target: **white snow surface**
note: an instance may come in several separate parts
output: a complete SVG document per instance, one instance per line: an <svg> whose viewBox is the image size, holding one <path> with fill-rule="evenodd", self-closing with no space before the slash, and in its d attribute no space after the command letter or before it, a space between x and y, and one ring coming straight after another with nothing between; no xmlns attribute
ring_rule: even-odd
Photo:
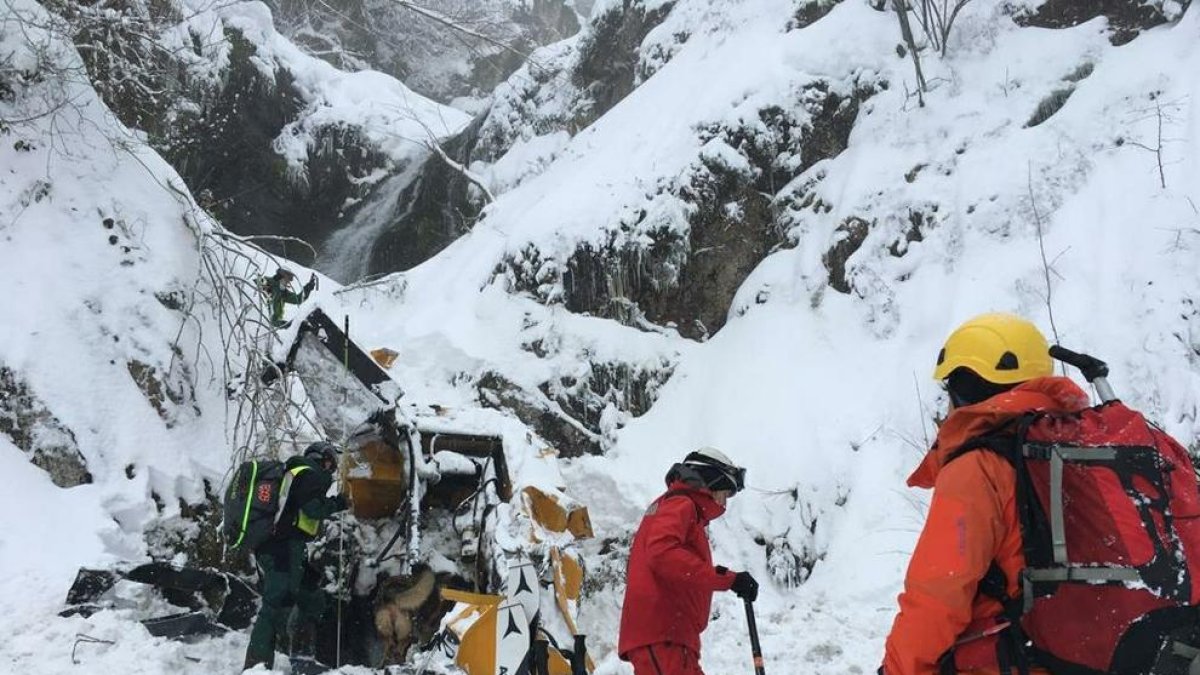
<svg viewBox="0 0 1200 675"><path fill-rule="evenodd" d="M512 441L518 484L562 485L591 508L598 555L602 541L629 536L671 462L700 445L714 445L748 467L749 488L711 528L716 560L764 581L757 614L768 673L868 673L878 666L909 553L921 526L928 495L903 487L933 433L932 416L946 404L929 376L941 341L956 324L981 311L1015 311L1028 316L1065 345L1108 359L1117 392L1189 446L1197 435L1200 271L1195 264L1200 238L1200 8L1119 48L1108 43L1102 18L1065 31L1018 27L1003 13L1001 0L975 0L960 18L947 58L923 61L933 88L921 109L911 97L911 62L897 55L895 17L848 0L808 29L786 31L795 4L781 0L678 0L671 15L690 35L626 100L572 139L526 137L489 175L502 192L473 231L415 270L344 293L322 289L316 303L350 316L359 342L400 352L393 370L412 403L475 407L474 377L492 370L529 387L606 359L646 365L679 364L650 412L612 430L605 457L533 462L539 444L512 419L484 410L464 414ZM169 429L134 384L124 363L134 357L169 373L180 317L154 300L154 292L190 288L198 274L194 235L181 222L191 203L161 186L176 174L113 121L87 86L65 83L74 105L11 128L0 149L0 308L10 329L0 334L0 363L16 370L75 436L96 482L60 489L0 436L0 467L9 477L0 512L0 663L32 675L69 672L77 633L115 642L81 644L74 655L94 673L233 672L241 661L245 634L187 646L147 636L131 610L104 611L88 619L55 617L77 567L145 557L144 528L202 493L201 478L218 485L231 457L225 443L222 396L196 345L219 348L214 337L189 324L180 343L197 382L195 410L178 410ZM744 282L722 331L700 344L664 332L642 332L511 293L494 274L499 262L534 245L549 262L562 264L579 242L603 242L631 209L648 209L647 227L687 228L684 207L659 191L723 148L702 143L696 128L750 119L765 106L786 104L815 77L845 88L864 80L889 83L862 106L847 151L800 176L832 210L792 214L791 247L773 252ZM739 600L722 593L702 646L708 673L748 672L749 646ZM582 603L582 625L601 675L632 672L614 653L622 588L613 583ZM848 295L829 288L822 258L850 216L877 222L847 266ZM817 562L796 588L773 579L759 539ZM1037 105L1085 62L1094 65L1059 112L1039 126L1025 127ZM4 26L0 51L29 61L18 34ZM905 239L912 210L931 216L918 242ZM351 91L322 105L337 115L356 105ZM526 347L537 338L555 346L545 358ZM1161 109L1163 182L1155 152ZM67 146L47 140L64 128L73 130ZM108 215L123 223L114 234L99 224ZM0 100L3 117L29 117ZM42 11L30 0L14 0L23 11ZM17 137L34 143L31 152L13 148ZM157 515L151 491L167 505Z"/></svg>

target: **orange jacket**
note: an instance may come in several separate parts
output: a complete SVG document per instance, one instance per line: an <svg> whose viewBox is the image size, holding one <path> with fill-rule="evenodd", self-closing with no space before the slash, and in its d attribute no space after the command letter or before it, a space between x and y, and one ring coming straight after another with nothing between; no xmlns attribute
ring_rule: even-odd
<svg viewBox="0 0 1200 675"><path fill-rule="evenodd" d="M948 464L949 457L968 441L993 430L1023 414L1035 411L1060 412L1076 411L1089 406L1087 394L1068 378L1049 377L1031 380L977 404L954 409L941 426L934 446L908 480L909 487L935 488L926 522L910 561L903 590L898 599L900 609L886 643L883 671L888 675L937 675L939 658L961 638L993 623L1003 609L997 600L977 594L977 586L995 560L1006 576L1010 598L1018 593L1017 575L1024 565L1020 528L1015 503L1015 472L1004 458L987 451L967 452ZM971 665L958 658L960 672L996 672L995 663Z"/></svg>

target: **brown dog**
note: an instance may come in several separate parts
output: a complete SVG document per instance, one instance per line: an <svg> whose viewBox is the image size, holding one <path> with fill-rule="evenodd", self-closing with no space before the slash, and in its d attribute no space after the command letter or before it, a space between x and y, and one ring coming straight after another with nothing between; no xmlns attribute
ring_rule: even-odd
<svg viewBox="0 0 1200 675"><path fill-rule="evenodd" d="M410 645L419 638L428 639L429 635L422 635L431 615L440 603L437 591L437 577L427 565L415 565L411 575L404 577L388 577L378 584L375 604L374 617L376 628L384 646L384 664L403 663Z"/></svg>

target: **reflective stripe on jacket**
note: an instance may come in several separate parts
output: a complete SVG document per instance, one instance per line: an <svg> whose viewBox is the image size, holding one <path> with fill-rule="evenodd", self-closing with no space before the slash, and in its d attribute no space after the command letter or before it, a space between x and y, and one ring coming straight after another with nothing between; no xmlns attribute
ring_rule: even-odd
<svg viewBox="0 0 1200 675"><path fill-rule="evenodd" d="M284 481L288 485L281 485L281 507L276 525L274 538L298 537L312 540L319 532L319 522L345 507L345 501L325 496L332 483L332 475L305 457L293 457L287 461Z"/></svg>
<svg viewBox="0 0 1200 675"><path fill-rule="evenodd" d="M320 521L307 515L302 508L297 510L296 520L293 524L298 530L309 537L315 537L319 529ZM309 465L300 465L289 469L281 487L281 498L286 505L291 486L299 474L310 469Z"/></svg>

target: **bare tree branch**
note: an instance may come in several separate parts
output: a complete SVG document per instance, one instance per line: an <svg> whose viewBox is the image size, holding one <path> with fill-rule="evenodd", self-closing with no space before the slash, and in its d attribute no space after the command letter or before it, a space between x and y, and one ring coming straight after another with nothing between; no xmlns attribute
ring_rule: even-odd
<svg viewBox="0 0 1200 675"><path fill-rule="evenodd" d="M1034 193L1032 179L1032 167L1031 162L1027 168L1027 178L1028 194L1031 208L1034 218L1044 276L1045 290L1045 301L1049 315L1049 319L1056 344L1061 341L1057 330L1053 312L1052 297L1051 266L1046 255L1043 230L1043 223Z"/></svg>
<svg viewBox="0 0 1200 675"><path fill-rule="evenodd" d="M408 0L393 0L397 5L453 30L463 33L514 54L527 61L530 55L514 48L510 45L485 34L472 29L445 16L440 13L428 8L422 7Z"/></svg>
<svg viewBox="0 0 1200 675"><path fill-rule="evenodd" d="M902 37L906 44L912 58L916 74L919 106L924 107L923 93L927 90L927 84L922 71L919 54L908 18L909 7L908 0L893 0L893 8L897 15L900 26Z"/></svg>

